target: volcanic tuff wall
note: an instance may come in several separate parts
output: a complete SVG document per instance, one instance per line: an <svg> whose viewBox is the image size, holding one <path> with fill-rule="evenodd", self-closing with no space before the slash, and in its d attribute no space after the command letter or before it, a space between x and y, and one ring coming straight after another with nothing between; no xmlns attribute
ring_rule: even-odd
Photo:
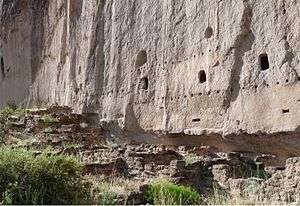
<svg viewBox="0 0 300 206"><path fill-rule="evenodd" d="M160 134L162 138L189 136L190 140L182 140L186 143L201 141L217 145L222 134L228 144L221 146L226 150L239 149L263 151L271 146L279 151L285 151L287 156L299 154L300 142L299 132L300 114L300 1L294 0L121 0L2 0L1 19L2 28L1 37L2 53L0 79L0 105L4 106L7 102L30 103L42 101L72 106L76 111L99 115L98 119L115 134L127 135L142 141Z"/></svg>

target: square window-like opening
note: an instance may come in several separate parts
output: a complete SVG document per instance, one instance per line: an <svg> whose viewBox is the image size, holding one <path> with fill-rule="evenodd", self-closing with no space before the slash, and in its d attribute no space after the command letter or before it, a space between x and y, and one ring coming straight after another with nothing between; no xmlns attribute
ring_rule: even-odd
<svg viewBox="0 0 300 206"><path fill-rule="evenodd" d="M268 70L270 67L268 56L265 52L263 55L262 53L259 57L259 61L260 67L262 71Z"/></svg>
<svg viewBox="0 0 300 206"><path fill-rule="evenodd" d="M199 83L205 83L207 80L206 74L204 70L201 70L198 74Z"/></svg>
<svg viewBox="0 0 300 206"><path fill-rule="evenodd" d="M149 86L149 81L148 77L143 77L140 82L140 85L141 89L146 90L148 90Z"/></svg>

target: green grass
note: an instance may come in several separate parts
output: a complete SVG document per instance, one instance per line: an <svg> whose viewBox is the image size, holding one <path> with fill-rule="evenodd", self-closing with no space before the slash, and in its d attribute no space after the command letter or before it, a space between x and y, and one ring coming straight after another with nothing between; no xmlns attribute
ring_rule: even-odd
<svg viewBox="0 0 300 206"><path fill-rule="evenodd" d="M202 203L202 199L199 193L195 190L190 187L188 187L180 185L164 180L160 180L150 184L150 185L146 193L146 197L147 203L157 205L197 205Z"/></svg>
<svg viewBox="0 0 300 206"><path fill-rule="evenodd" d="M33 152L20 149L1 148L0 153L0 204L80 204L89 202L89 188L82 176L83 167L74 157L59 155L53 155L44 153L36 156Z"/></svg>

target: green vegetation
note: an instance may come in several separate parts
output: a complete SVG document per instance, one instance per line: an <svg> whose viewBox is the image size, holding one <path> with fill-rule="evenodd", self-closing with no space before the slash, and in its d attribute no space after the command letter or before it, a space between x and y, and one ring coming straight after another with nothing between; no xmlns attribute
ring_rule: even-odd
<svg viewBox="0 0 300 206"><path fill-rule="evenodd" d="M96 195L95 194L97 201L96 199L97 204L102 205L108 205L125 204L123 205L130 204L135 204L131 202L128 202L128 198L130 194L136 190L138 187L139 189L138 182L136 181L128 180L121 178L117 178L111 181L103 181L97 184L97 187L95 191Z"/></svg>
<svg viewBox="0 0 300 206"><path fill-rule="evenodd" d="M5 134L5 125L9 116L13 116L20 117L25 115L26 113L25 109L21 107L18 107L12 104L9 105L0 110L0 144L4 142Z"/></svg>
<svg viewBox="0 0 300 206"><path fill-rule="evenodd" d="M54 129L50 127L45 128L43 131L45 134L50 134L54 132Z"/></svg>
<svg viewBox="0 0 300 206"><path fill-rule="evenodd" d="M117 204L117 199L118 197L116 193L107 191L104 191L102 192L98 195L97 202L98 205L117 205L118 203Z"/></svg>
<svg viewBox="0 0 300 206"><path fill-rule="evenodd" d="M149 188L146 193L146 199L148 203L158 205L195 205L200 204L202 203L202 199L198 192L195 190L189 187L178 185L174 183L169 182L165 180L161 180L156 182L155 182L150 185Z"/></svg>
<svg viewBox="0 0 300 206"><path fill-rule="evenodd" d="M4 124L9 116L15 116L20 117L25 115L26 114L26 110L24 108L15 106L16 105L9 105L0 110L0 123Z"/></svg>
<svg viewBox="0 0 300 206"><path fill-rule="evenodd" d="M194 163L195 163L200 160L199 156L198 156L194 154L190 154L185 156L184 157L184 158L186 166L190 165Z"/></svg>
<svg viewBox="0 0 300 206"><path fill-rule="evenodd" d="M76 149L82 146L81 144L71 143L66 143L64 146L65 149Z"/></svg>
<svg viewBox="0 0 300 206"><path fill-rule="evenodd" d="M43 123L49 124L58 123L59 122L57 118L52 117L49 115L45 115L40 119L44 122Z"/></svg>
<svg viewBox="0 0 300 206"><path fill-rule="evenodd" d="M262 179L267 179L271 177L271 175L266 172L263 164L261 163L256 163L256 169L251 171L252 172L251 177L254 177Z"/></svg>
<svg viewBox="0 0 300 206"><path fill-rule="evenodd" d="M257 164L252 167L254 168L246 168L246 167L242 165L236 166L233 167L233 178L249 178L251 177L263 179L268 179L270 176L264 169L263 165L258 163Z"/></svg>
<svg viewBox="0 0 300 206"><path fill-rule="evenodd" d="M4 127L0 122L0 144L4 143L5 133Z"/></svg>
<svg viewBox="0 0 300 206"><path fill-rule="evenodd" d="M32 152L24 150L18 149L1 148L0 153L0 204L73 204L88 203L90 198L89 186L83 181L82 172L83 168L82 165L77 162L75 158L69 156L57 155L56 156L44 153L36 156Z"/></svg>

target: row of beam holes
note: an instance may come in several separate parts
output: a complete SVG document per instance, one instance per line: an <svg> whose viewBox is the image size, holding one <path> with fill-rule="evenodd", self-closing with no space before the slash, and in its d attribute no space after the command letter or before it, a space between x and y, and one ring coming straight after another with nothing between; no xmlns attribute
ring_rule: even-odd
<svg viewBox="0 0 300 206"><path fill-rule="evenodd" d="M147 53L144 49L142 52L141 50L137 56L136 67L137 68L143 66L147 61ZM208 26L210 27L207 27L204 33L204 37L207 39L211 38L213 35L213 31L212 27ZM183 60L178 60L179 63L183 62L181 61ZM175 62L173 61L170 63L175 64ZM167 64L168 62L166 61L163 63ZM196 58L196 55L192 56L195 58ZM157 65L160 67L161 65L162 64ZM203 51L201 54L204 55ZM184 59L187 60L188 60L188 58ZM211 50L208 51L211 52ZM153 67L153 66L154 65L150 66Z"/></svg>
<svg viewBox="0 0 300 206"><path fill-rule="evenodd" d="M266 53L264 53L259 56L259 63L261 71L265 71L269 69L270 67L268 56ZM147 52L143 50L137 55L136 66L136 67L140 67L144 65L147 61ZM204 70L201 70L198 75L199 83L201 84L206 82L206 74ZM147 90L148 88L149 81L147 77L143 77L141 80L140 84L142 85L141 88L142 89ZM211 27L207 27L204 34L205 38L207 39L211 38L213 34L213 30ZM289 80L287 78L286 82L287 84ZM280 82L275 83L278 85L279 83ZM197 55L194 55L194 59L196 56ZM256 84L255 87L256 88L257 88ZM245 89L244 87L241 89ZM165 62L166 64L168 63L166 62ZM171 63L174 64L174 62Z"/></svg>
<svg viewBox="0 0 300 206"><path fill-rule="evenodd" d="M268 56L266 53L259 55L259 61L260 67L262 71L268 70L270 67ZM147 55L146 51L141 51L137 56L136 64L136 68L138 68L144 65L147 61ZM140 85L139 87L144 90L148 90L149 86L149 81L148 77L142 77L140 80ZM198 79L200 84L202 84L206 82L207 80L206 74L204 70L200 70L200 71L198 74ZM288 81L290 80L286 79L286 83L288 83ZM255 85L255 89L257 89L257 87L259 86ZM280 83L278 82L275 84L279 85ZM245 88L246 87L242 87L243 91ZM107 93L108 96L111 93ZM266 86L268 87L269 85L267 84ZM191 96L193 97L193 93ZM113 92L114 91L110 92L113 93ZM219 91L216 92L219 93ZM122 92L123 94L123 89ZM103 95L105 95L104 93Z"/></svg>
<svg viewBox="0 0 300 206"><path fill-rule="evenodd" d="M185 95L182 97L179 96L175 97L169 97L170 101L174 101L178 100L177 101L181 99L182 98L184 98L185 99L189 97L194 98L197 96L202 96L204 95L209 96L213 93L210 91L206 93L193 93L189 95ZM159 97L157 98L156 98L158 101L160 100L164 100L167 98L165 97ZM218 90L217 89L216 94L220 94L220 92L222 91ZM156 101L155 100L155 98L152 98L152 101ZM144 103L149 102L147 101L141 101ZM139 102L135 102L135 104L139 104Z"/></svg>
<svg viewBox="0 0 300 206"><path fill-rule="evenodd" d="M106 93L104 91L102 94L102 98L105 96L109 96L114 94L114 91L112 90ZM125 90L123 89L120 91L115 92L118 94L118 93L121 94L119 93L124 94L125 92Z"/></svg>
<svg viewBox="0 0 300 206"><path fill-rule="evenodd" d="M143 51L140 51L137 56L136 65L135 63L136 67L137 68L138 68L144 65L147 61L147 53L144 49ZM213 29L210 27L208 27L205 32L204 35L206 39L208 39L212 37L213 33ZM173 62L172 60L171 64L175 64L174 60ZM181 61L183 60L178 60L179 63L183 62ZM168 62L166 61L163 63L167 64ZM193 55L194 58L196 58L196 55ZM158 64L159 68L161 65L162 64ZM188 59L189 58L184 59L187 61ZM203 51L201 54L204 55ZM208 51L211 52L211 50ZM150 66L153 67L153 65Z"/></svg>
<svg viewBox="0 0 300 206"><path fill-rule="evenodd" d="M269 69L270 67L268 56L266 53L264 53L259 56L259 63L261 71L265 71ZM142 51L138 56L136 65L140 67L140 66L144 65L147 61L147 55L146 51ZM204 83L207 81L206 74L204 70L200 70L200 71L198 74L198 79L200 84ZM149 81L147 77L143 77L140 84L142 85L141 88L145 90L149 89L148 88ZM209 26L206 30L204 35L206 39L208 39L212 37L213 33L213 29L210 27ZM282 113L289 113L289 111L288 109L284 109L283 108ZM198 122L201 120L198 118L194 119L193 118L192 122ZM287 78L286 82L287 84L289 80ZM258 86L256 84L255 86L256 90ZM194 94L191 94L191 97L194 97ZM173 99L175 98L171 97L171 101L173 101ZM219 89L216 93L220 93ZM187 98L187 94L183 97ZM275 83L278 85L279 83L280 82ZM177 99L180 99L180 97L177 97ZM194 55L194 59L196 56L197 55ZM244 89L245 89L245 87L241 88ZM210 92L207 94L210 95ZM199 95L202 95L200 92ZM168 63L166 62L165 62L166 64ZM174 62L171 63L174 64ZM297 79L300 80L300 78ZM267 86L269 86L268 83ZM164 98L165 97L161 98L164 99Z"/></svg>
<svg viewBox="0 0 300 206"><path fill-rule="evenodd" d="M268 60L268 55L265 53L264 53L260 55L259 58L259 63L261 71L265 71L269 69L270 67L269 58ZM282 109L282 114L286 114L290 112L290 110L288 109ZM284 81L287 83L290 81L287 79ZM281 83L277 82L275 83L278 85ZM257 85L255 85L256 90L257 89ZM267 84L266 86L268 87L269 85ZM244 89L244 88L245 87L241 88Z"/></svg>
<svg viewBox="0 0 300 206"><path fill-rule="evenodd" d="M269 69L270 67L268 56L266 53L264 53L259 56L259 63L261 71L265 71ZM143 50L137 55L136 66L137 68L143 66L147 61L147 52ZM140 81L140 88L144 90L147 90L149 86L149 81L148 77L143 77ZM198 80L200 84L202 84L206 82L207 80L206 74L204 70L200 70L200 71L198 74ZM213 31L211 27L208 27L205 32L205 38L209 38L213 35ZM290 80L286 79L286 83L288 83L288 81ZM257 87L259 86L255 85L255 89L257 89ZM193 95L195 94L191 94L191 97L195 96ZM276 84L280 84L278 81ZM242 87L242 89L245 89L245 87ZM218 94L221 91L217 91ZM267 87L269 86L267 83ZM172 97L171 100L172 102Z"/></svg>
<svg viewBox="0 0 300 206"><path fill-rule="evenodd" d="M142 67L147 61L147 52L144 50L143 50L138 53L135 64L135 67L138 68ZM144 90L148 90L149 86L149 81L148 77L142 77L139 84L140 84L140 88ZM198 74L199 83L201 84L206 82L207 81L206 74L204 70L201 70ZM209 26L206 30L204 35L207 39L212 37L213 33L213 29L210 27ZM194 55L194 59L196 56L197 55ZM164 63L167 64L167 62ZM171 63L174 64L174 62ZM161 66L160 63L159 66ZM179 62L181 62L180 60ZM203 53L202 54L203 56Z"/></svg>

